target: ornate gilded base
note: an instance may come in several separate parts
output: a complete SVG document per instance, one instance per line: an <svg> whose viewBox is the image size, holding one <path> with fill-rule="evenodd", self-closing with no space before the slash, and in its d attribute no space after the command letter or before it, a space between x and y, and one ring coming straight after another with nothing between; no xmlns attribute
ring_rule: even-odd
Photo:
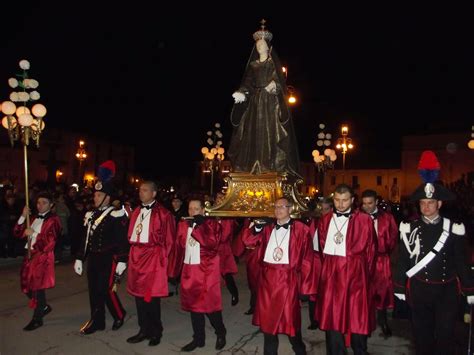
<svg viewBox="0 0 474 355"><path fill-rule="evenodd" d="M231 217L274 217L274 201L280 197L284 196L290 199L293 203L293 208L290 215L294 218L299 218L302 212L307 211L307 207L305 203L301 198L297 188L303 181L298 177L284 173L274 173L273 172L258 175L247 173L231 173L225 179L228 186L227 193L224 199L217 205L213 206L208 202L206 202L206 215L212 216Z"/></svg>

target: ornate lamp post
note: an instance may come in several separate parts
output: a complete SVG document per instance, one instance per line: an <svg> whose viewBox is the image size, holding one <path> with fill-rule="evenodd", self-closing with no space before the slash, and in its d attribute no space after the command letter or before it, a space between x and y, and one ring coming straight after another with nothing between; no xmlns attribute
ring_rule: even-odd
<svg viewBox="0 0 474 355"><path fill-rule="evenodd" d="M337 142L336 149L340 149L343 156L343 183L345 180L345 169L346 153L350 150L354 148L354 146L352 142L352 139L348 137L348 133L349 129L347 125L343 125L341 128L341 136L343 137L338 138Z"/></svg>
<svg viewBox="0 0 474 355"><path fill-rule="evenodd" d="M324 132L325 126L324 124L320 124L319 127L321 131L319 132L317 137L318 139L316 143L318 148L312 151L313 159L317 167L320 174L320 189L324 195L324 176L327 169L332 169L337 158L335 150L328 148L331 144L332 134ZM318 149L324 149L321 155Z"/></svg>
<svg viewBox="0 0 474 355"><path fill-rule="evenodd" d="M471 138L468 143L468 145L469 149L474 150L474 126L472 126Z"/></svg>
<svg viewBox="0 0 474 355"><path fill-rule="evenodd" d="M39 92L35 90L39 85L38 81L29 77L28 72L30 65L29 61L25 60L20 60L19 65L22 70L22 74L17 74L15 78L10 78L8 81L10 88L19 90L11 92L9 101L2 102L1 110L5 116L2 120L2 126L7 129L12 148L15 141L21 140L23 147L24 162L26 207L29 208L28 158L27 153L27 148L32 139L39 148L40 137L45 127L43 119L47 111L45 106L39 103L34 104L31 109L28 107L40 98ZM31 258L31 238L28 238L27 247L28 257ZM30 219L28 214L26 217L27 228L30 228Z"/></svg>
<svg viewBox="0 0 474 355"><path fill-rule="evenodd" d="M208 145L201 148L201 152L203 155L203 166L204 172L210 172L211 176L210 187L210 194L213 198L214 180L214 175L215 171L219 171L221 164L225 157L225 150L222 146L223 142L222 141L223 134L220 130L220 123L215 123L214 127L214 131L207 131L208 140L206 141Z"/></svg>
<svg viewBox="0 0 474 355"><path fill-rule="evenodd" d="M83 181L83 174L81 173L82 163L87 157L87 153L84 147L85 143L83 140L80 140L78 149L75 155L79 162L79 170L78 175L79 175L78 179L80 179L81 184Z"/></svg>

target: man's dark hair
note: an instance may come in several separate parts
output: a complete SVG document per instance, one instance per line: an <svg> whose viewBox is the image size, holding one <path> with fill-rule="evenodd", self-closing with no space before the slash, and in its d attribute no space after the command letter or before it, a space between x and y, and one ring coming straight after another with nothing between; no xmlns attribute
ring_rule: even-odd
<svg viewBox="0 0 474 355"><path fill-rule="evenodd" d="M200 202L201 208L204 208L205 206L205 202L203 198L199 196L195 195L197 196L191 196L188 200L188 204L192 201L196 201Z"/></svg>
<svg viewBox="0 0 474 355"><path fill-rule="evenodd" d="M377 200L377 195L376 191L369 189L362 191L361 199L362 198L372 197L375 199L373 200Z"/></svg>
<svg viewBox="0 0 474 355"><path fill-rule="evenodd" d="M323 203L330 205L332 208L334 204L334 203L332 198L328 197L326 197L320 202Z"/></svg>
<svg viewBox="0 0 474 355"><path fill-rule="evenodd" d="M337 193L342 194L348 192L349 192L351 197L354 197L354 191L349 185L345 184L340 184L336 186L335 191Z"/></svg>
<svg viewBox="0 0 474 355"><path fill-rule="evenodd" d="M48 200L49 200L50 203L52 203L54 202L53 197L48 191L40 191L36 196L36 200L37 202L39 198L44 198Z"/></svg>

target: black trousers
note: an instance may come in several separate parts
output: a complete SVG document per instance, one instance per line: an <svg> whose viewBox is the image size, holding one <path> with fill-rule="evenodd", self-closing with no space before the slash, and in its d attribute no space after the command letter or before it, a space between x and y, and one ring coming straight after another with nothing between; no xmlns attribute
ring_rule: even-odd
<svg viewBox="0 0 474 355"><path fill-rule="evenodd" d="M225 281L227 289L229 290L230 294L234 296L238 296L238 289L236 285L235 281L232 274L224 274L226 275L222 275Z"/></svg>
<svg viewBox="0 0 474 355"><path fill-rule="evenodd" d="M377 310L377 321L380 326L385 325L388 323L387 318L387 310L385 309L381 309L383 310Z"/></svg>
<svg viewBox="0 0 474 355"><path fill-rule="evenodd" d="M44 311L47 304L46 301L45 289L41 289L41 290L32 291L28 292L27 296L30 300L35 299L36 301L36 306L34 310L33 317L35 319L42 319L44 315Z"/></svg>
<svg viewBox="0 0 474 355"><path fill-rule="evenodd" d="M251 293L250 298L250 307L253 309L255 309L257 296L257 292L254 290L250 290Z"/></svg>
<svg viewBox="0 0 474 355"><path fill-rule="evenodd" d="M226 329L223 323L222 313L223 312L219 311L211 313L203 313L191 312L191 319L193 331L193 338L197 343L201 344L205 344L205 315L207 316L211 324L215 330L215 334L218 336L226 336Z"/></svg>
<svg viewBox="0 0 474 355"><path fill-rule="evenodd" d="M112 291L113 278L115 271L116 264L111 253L90 253L88 256L88 266L87 271L91 317L99 325L105 325L105 304L114 319L122 319L125 315L125 311L116 292Z"/></svg>
<svg viewBox="0 0 474 355"><path fill-rule="evenodd" d="M317 321L315 320L316 302L317 301L313 301L309 300L308 303L308 312L309 318L311 325L317 324Z"/></svg>
<svg viewBox="0 0 474 355"><path fill-rule="evenodd" d="M140 332L150 337L157 337L161 338L163 329L161 318L161 299L158 297L152 297L150 302L145 302L143 297L135 297L138 319L138 323L140 328Z"/></svg>
<svg viewBox="0 0 474 355"><path fill-rule="evenodd" d="M459 298L456 280L446 284L428 284L413 278L410 281L410 300L412 315L412 323L415 339L416 354L455 354L455 336L454 332L460 297Z"/></svg>
<svg viewBox="0 0 474 355"><path fill-rule="evenodd" d="M278 355L278 350L279 342L278 335L269 334L264 332L264 355ZM292 346L293 351L298 355L306 355L306 348L304 343L302 339L301 331L298 331L294 337L287 336Z"/></svg>
<svg viewBox="0 0 474 355"><path fill-rule="evenodd" d="M347 355L347 350L345 344L344 334L336 331L326 331L326 345L327 355ZM355 355L367 355L367 340L368 336L360 334L352 333L351 336L351 347Z"/></svg>

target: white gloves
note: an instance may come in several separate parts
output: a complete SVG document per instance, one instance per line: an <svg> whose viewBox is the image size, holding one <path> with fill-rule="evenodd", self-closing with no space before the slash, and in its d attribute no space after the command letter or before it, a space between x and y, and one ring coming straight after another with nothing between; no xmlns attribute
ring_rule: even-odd
<svg viewBox="0 0 474 355"><path fill-rule="evenodd" d="M473 305L474 303L474 295L470 296L467 296L467 302L469 305Z"/></svg>
<svg viewBox="0 0 474 355"><path fill-rule="evenodd" d="M395 293L394 296L403 301L406 301L406 297L405 294Z"/></svg>
<svg viewBox="0 0 474 355"><path fill-rule="evenodd" d="M234 92L232 95L235 101L235 103L240 103L245 101L246 99L245 94L244 94L240 92Z"/></svg>
<svg viewBox="0 0 474 355"><path fill-rule="evenodd" d="M123 262L118 262L116 268L115 273L119 275L122 275L125 270L126 270L127 266L127 264Z"/></svg>
<svg viewBox="0 0 474 355"><path fill-rule="evenodd" d="M275 81L272 80L265 88L265 90L269 93L277 94L276 93L276 85Z"/></svg>
<svg viewBox="0 0 474 355"><path fill-rule="evenodd" d="M77 259L75 262L74 266L74 270L80 277L82 274L83 269L82 266L82 261Z"/></svg>

